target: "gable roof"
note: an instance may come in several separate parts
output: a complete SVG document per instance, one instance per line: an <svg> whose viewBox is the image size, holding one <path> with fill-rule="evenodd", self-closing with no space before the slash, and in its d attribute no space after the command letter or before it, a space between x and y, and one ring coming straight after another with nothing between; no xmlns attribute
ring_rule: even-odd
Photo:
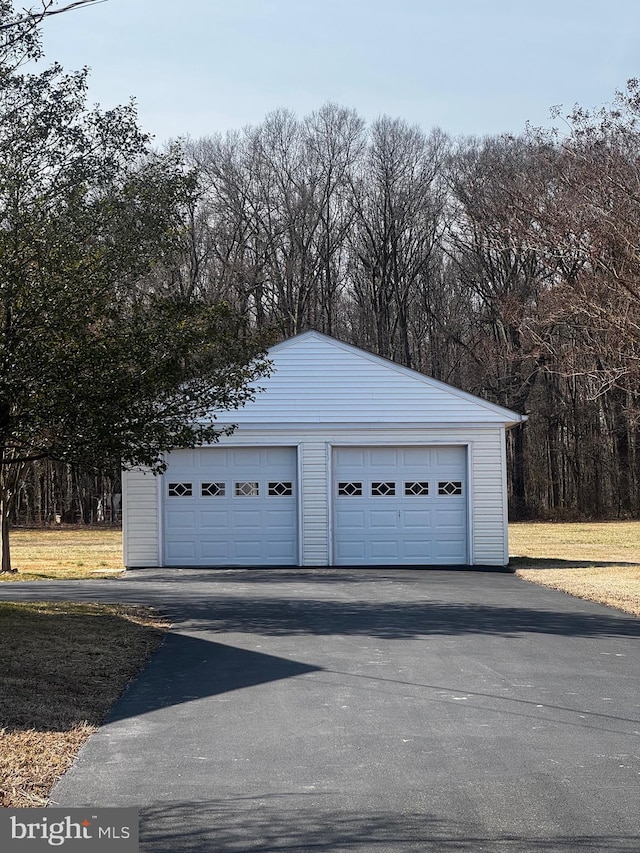
<svg viewBox="0 0 640 853"><path fill-rule="evenodd" d="M316 331L307 331L272 347L267 354L273 365L273 373L256 384L264 390L257 394L255 400L233 413L219 412L220 420L242 424L311 423L450 424L504 424L510 426L526 421L526 417L408 368Z"/></svg>

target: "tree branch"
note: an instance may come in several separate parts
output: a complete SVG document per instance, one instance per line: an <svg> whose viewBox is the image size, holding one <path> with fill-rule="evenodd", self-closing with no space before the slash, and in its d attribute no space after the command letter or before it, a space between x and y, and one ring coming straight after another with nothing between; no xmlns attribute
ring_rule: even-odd
<svg viewBox="0 0 640 853"><path fill-rule="evenodd" d="M44 2L42 11L37 11L33 9L25 10L26 14L22 17L0 25L0 31L5 31L17 26L30 22L36 25L46 17L63 13L83 6L106 2L108 0L78 0L58 9L51 8L53 4L53 0L48 0Z"/></svg>

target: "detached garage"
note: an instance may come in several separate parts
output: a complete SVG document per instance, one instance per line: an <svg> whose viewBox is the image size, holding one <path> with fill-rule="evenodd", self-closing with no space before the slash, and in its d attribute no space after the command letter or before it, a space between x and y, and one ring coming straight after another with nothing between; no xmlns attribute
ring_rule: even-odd
<svg viewBox="0 0 640 853"><path fill-rule="evenodd" d="M168 453L166 474L157 477L140 469L126 472L123 479L124 562L127 567L320 566L504 565L508 562L505 430L524 421L525 417L318 332L307 332L273 347L269 355L275 371L260 383L263 390L241 410L219 415L219 423L233 422L238 428L214 446Z"/></svg>

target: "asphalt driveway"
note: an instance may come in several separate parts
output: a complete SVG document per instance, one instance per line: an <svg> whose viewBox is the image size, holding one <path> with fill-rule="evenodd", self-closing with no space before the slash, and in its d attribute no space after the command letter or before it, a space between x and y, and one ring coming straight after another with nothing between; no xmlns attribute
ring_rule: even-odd
<svg viewBox="0 0 640 853"><path fill-rule="evenodd" d="M134 570L124 580L2 585L1 598L104 600L155 604L171 614L175 629L53 792L53 804L141 807L141 850L150 853L335 853L448 852L612 851L638 853L640 842L640 619L525 582L508 573L402 570Z"/></svg>

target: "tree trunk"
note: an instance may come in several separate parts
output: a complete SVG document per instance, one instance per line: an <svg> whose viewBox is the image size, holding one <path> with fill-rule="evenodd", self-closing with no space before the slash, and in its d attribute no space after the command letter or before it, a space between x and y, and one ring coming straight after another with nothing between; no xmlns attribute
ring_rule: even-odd
<svg viewBox="0 0 640 853"><path fill-rule="evenodd" d="M0 503L1 523L1 550L2 556L0 573L10 573L13 571L11 561L9 535L9 529L8 508L3 500Z"/></svg>
<svg viewBox="0 0 640 853"><path fill-rule="evenodd" d="M507 442L509 451L511 474L511 501L510 511L512 520L521 520L529 518L529 496L526 484L525 463L526 453L525 446L526 436L522 425L508 432Z"/></svg>
<svg viewBox="0 0 640 853"><path fill-rule="evenodd" d="M9 533L9 525L10 515L14 507L17 491L17 486L24 468L24 464L14 460L11 454L3 448L0 452L0 540L1 550L0 573L6 573L15 572L11 564Z"/></svg>

